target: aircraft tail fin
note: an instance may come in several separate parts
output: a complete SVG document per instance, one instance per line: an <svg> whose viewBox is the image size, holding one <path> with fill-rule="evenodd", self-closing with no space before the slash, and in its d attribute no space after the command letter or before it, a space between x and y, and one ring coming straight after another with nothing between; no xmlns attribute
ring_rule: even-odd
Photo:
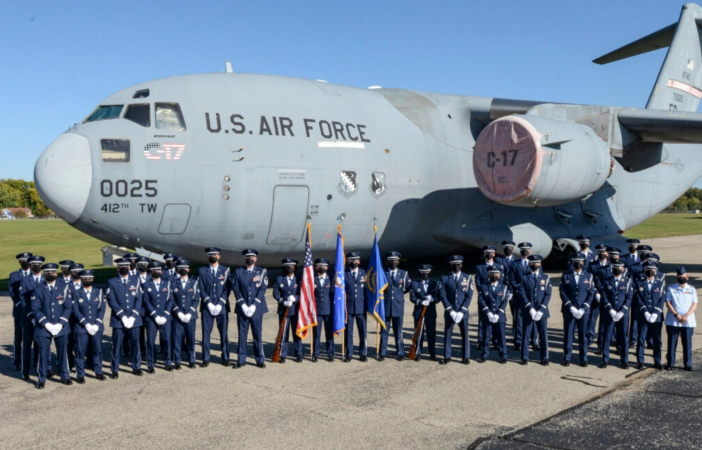
<svg viewBox="0 0 702 450"><path fill-rule="evenodd" d="M679 21L638 40L611 52L593 61L598 64L606 64L662 48L669 47L667 54L645 109L652 109L693 112L697 110L702 94L702 8L695 4L689 3L683 6Z"/></svg>

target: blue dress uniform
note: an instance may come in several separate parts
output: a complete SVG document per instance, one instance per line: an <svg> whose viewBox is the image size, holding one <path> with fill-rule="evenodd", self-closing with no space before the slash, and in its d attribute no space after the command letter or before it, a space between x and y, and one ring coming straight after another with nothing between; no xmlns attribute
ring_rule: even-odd
<svg viewBox="0 0 702 450"><path fill-rule="evenodd" d="M444 360L439 362L444 364L450 361L452 349L452 334L454 325L458 325L462 340L462 362L468 365L470 356L470 348L468 328L469 318L469 314L468 309L472 300L473 290L473 281L471 276L461 272L442 276L440 296L444 309ZM448 259L451 264L462 264L464 258L459 255L455 255ZM457 324L451 313L463 314Z"/></svg>
<svg viewBox="0 0 702 450"><path fill-rule="evenodd" d="M106 309L106 302L102 290L90 286L73 291L73 311L74 321L73 330L75 338L75 357L78 381L83 382L85 375L85 360L89 353L92 361L92 366L98 379L104 380L102 365L102 339L104 331L104 317ZM95 273L91 270L81 272L85 279L92 279Z"/></svg>
<svg viewBox="0 0 702 450"><path fill-rule="evenodd" d="M645 256L646 252L644 249L640 249L637 253L637 257L634 261L634 257L630 255L626 255L628 258L624 261L627 271L627 275L636 283L644 277L643 261L641 260L641 256ZM629 338L629 348L633 347L638 342L638 321L636 320L636 315L631 315L630 319ZM637 303L637 298L635 298L632 304L632 308L634 311L638 307ZM640 246L645 248L647 246Z"/></svg>
<svg viewBox="0 0 702 450"><path fill-rule="evenodd" d="M697 294L695 288L688 283L685 267L682 266L677 269L677 283L671 285L666 294L666 301L668 308L666 319L666 329L668 337L667 346L667 363L664 369L669 370L675 366L676 353L678 338L682 339L684 369L688 371L692 371L692 337L696 323L696 318L694 312L690 313L691 308L698 303ZM679 315L686 321L679 321Z"/></svg>
<svg viewBox="0 0 702 450"><path fill-rule="evenodd" d="M18 294L22 302L22 312L21 316L22 336L21 375L22 379L27 380L32 366L32 352L34 355L34 362L37 363L39 358L39 351L35 336L35 325L36 323L31 306L31 297L35 288L45 281L41 272L41 268L45 259L41 256L34 255L28 259L30 266L30 275L22 279L19 285Z"/></svg>
<svg viewBox="0 0 702 450"><path fill-rule="evenodd" d="M23 303L19 291L20 284L23 279L29 276L31 272L27 261L33 253L25 252L17 255L16 258L24 268L11 273L9 277L8 284L11 298L13 305L12 310L12 314L14 326L13 351L13 363L15 370L21 370L22 338L22 305Z"/></svg>
<svg viewBox="0 0 702 450"><path fill-rule="evenodd" d="M393 269L389 269L385 271L388 286L384 293L385 313L385 321L386 327L380 329L380 356L382 361L387 355L387 351L389 336L389 326L391 324L396 345L396 353L399 360L405 359L405 352L403 338L403 327L405 296L411 288L411 281L406 271L398 268ZM394 261L398 262L401 257L400 253L396 251L391 251L386 256L386 260L390 262Z"/></svg>
<svg viewBox="0 0 702 450"><path fill-rule="evenodd" d="M530 276L531 272L528 265L528 257L523 257L511 263L509 271L510 273L509 282L514 296L518 291L524 276ZM522 343L523 327L522 310L516 301L516 307L513 312L513 343L515 350L520 350ZM532 344L536 347L537 332L536 328L533 328L532 335L528 336ZM531 243L525 242L519 244L520 251L528 250L530 251L532 247Z"/></svg>
<svg viewBox="0 0 702 450"><path fill-rule="evenodd" d="M196 354L195 349L195 337L198 314L198 306L200 299L199 284L198 280L189 276L184 276L171 281L171 289L173 301L172 324L172 343L175 366L176 370L180 367L181 359L182 345L185 340L189 365L190 369L195 367ZM189 268L190 264L188 260L180 259L177 263L177 269Z"/></svg>
<svg viewBox="0 0 702 450"><path fill-rule="evenodd" d="M604 296L604 281L612 277L612 265L607 259L603 262L597 261L592 262L588 270L593 276L595 284L595 296L591 305L591 312L587 330L588 342L597 342L598 351L602 350L604 335L603 321L601 318L599 328L597 322L600 312L602 300ZM598 334L598 327L600 331Z"/></svg>
<svg viewBox="0 0 702 450"><path fill-rule="evenodd" d="M75 292L75 281L80 282L80 279L74 279L71 275L70 268L77 265L73 260L63 260L58 263L63 274L64 275L57 278L56 282L60 288L69 287L72 297ZM69 323L69 331L67 339L67 357L70 371L74 371L75 367L75 336L73 330L75 323L73 315L70 316Z"/></svg>
<svg viewBox="0 0 702 450"><path fill-rule="evenodd" d="M522 317L524 334L521 352L522 364L529 360L529 349L527 338L532 332L532 329L536 329L539 337L540 349L539 348L541 365L547 365L549 360L548 345L548 319L550 315L548 307L552 293L552 286L549 276L540 269L536 273L532 272L531 276L524 276L517 295ZM530 258L530 263L540 265L542 258L540 255L532 255ZM534 317L532 317L532 308L534 311Z"/></svg>
<svg viewBox="0 0 702 450"><path fill-rule="evenodd" d="M333 362L334 354L334 317L333 313L334 309L334 283L332 279L326 271L329 264L329 260L323 258L319 258L314 261L315 268L318 271L314 278L315 284L315 302L318 322L317 326L313 328L314 349L312 359L313 362L318 359L321 349L320 349L322 328L324 329L326 350L329 362ZM320 269L325 270L324 274L319 272Z"/></svg>
<svg viewBox="0 0 702 450"><path fill-rule="evenodd" d="M428 349L431 361L436 360L436 324L437 314L436 307L437 303L441 302L441 285L438 281L427 279L425 280L421 279L412 281L410 293L410 301L415 305L413 311L414 325L415 329L420 319L421 313L425 306L427 309L424 316L424 329L421 334L419 340L416 350L417 360L423 352L425 337L428 343ZM429 274L432 269L432 265L424 264L418 267L419 272Z"/></svg>
<svg viewBox="0 0 702 450"><path fill-rule="evenodd" d="M172 317L171 312L174 306L171 294L171 287L169 281L161 279L156 274L161 271L161 263L153 262L149 265L153 276L146 284L141 285L142 299L145 311L146 343L146 356L147 372L153 373L156 360L155 344L157 332L162 339L166 351L164 359L165 370L172 371L171 360L172 352L171 343L171 323Z"/></svg>
<svg viewBox="0 0 702 450"><path fill-rule="evenodd" d="M142 309L143 298L138 277L126 275L120 275L109 280L106 294L107 302L111 309L110 326L112 330L111 367L111 378L117 378L119 370L120 354L125 337L130 340L131 354L131 363L134 374L142 375L140 367L142 362L139 341L140 330L143 326ZM119 259L115 261L118 265L123 264L124 260Z"/></svg>
<svg viewBox="0 0 702 450"><path fill-rule="evenodd" d="M564 364L569 365L572 353L572 346L576 326L578 333L579 355L581 365L587 366L587 326L592 300L595 294L594 280L592 274L583 270L578 274L572 270L562 274L561 283L559 288L562 305L561 311L564 318ZM582 258L577 257L572 260L582 262ZM573 314L578 314L579 318Z"/></svg>
<svg viewBox="0 0 702 450"><path fill-rule="evenodd" d="M299 303L300 281L293 272L291 276L283 275L277 277L273 291L273 297L278 303L277 312L280 326L284 327L280 353L281 363L287 359L289 336L292 332L293 338L294 355L300 363L302 359L302 340L296 333L298 317L299 317ZM297 263L297 260L287 258L283 260L283 264L294 267Z"/></svg>
<svg viewBox="0 0 702 450"><path fill-rule="evenodd" d="M506 363L507 354L505 334L506 312L508 301L507 296L508 290L507 285L500 279L494 283L490 282L477 286L479 307L480 323L483 329L482 353L477 361L482 363L489 356L491 336L495 335L497 341L501 363ZM489 273L500 273L498 268L492 268Z"/></svg>
<svg viewBox="0 0 702 450"><path fill-rule="evenodd" d="M365 361L367 358L367 323L366 316L367 308L365 296L366 271L360 268L353 270L349 269L345 274L345 285L346 301L347 321L345 331L345 353L343 361L347 362L351 360L353 353L353 345L354 321L356 324L357 330L359 334L359 354L360 360ZM346 255L348 261L360 261L360 253L356 252L351 252Z"/></svg>
<svg viewBox="0 0 702 450"><path fill-rule="evenodd" d="M211 335L215 322L219 333L222 352L222 364L229 365L230 355L228 341L228 315L231 310L229 300L232 284L230 277L230 269L218 263L216 267L210 266L200 268L198 277L200 292L200 307L202 331L202 367L208 367L210 359L211 347L210 343ZM219 248L206 248L208 255L219 254Z"/></svg>
<svg viewBox="0 0 702 450"><path fill-rule="evenodd" d="M577 256L583 258L584 262L583 269L584 271L588 271L591 263L597 259L596 255L589 247L591 237L587 235L582 235L577 237L577 240L580 246L580 250L577 254ZM583 245L587 245L587 247L583 249Z"/></svg>
<svg viewBox="0 0 702 450"><path fill-rule="evenodd" d="M237 268L233 274L231 283L236 299L236 309L238 329L238 361L234 367L241 367L246 363L247 353L247 339L249 327L251 327L255 360L258 367L265 368L265 356L262 338L262 329L263 315L269 311L264 297L268 285L267 270L255 265L250 268ZM254 249L247 249L242 252L245 257L255 257L259 253Z"/></svg>
<svg viewBox="0 0 702 450"><path fill-rule="evenodd" d="M56 349L61 380L65 384L71 384L66 352L67 348L67 337L69 333L69 319L72 313L72 300L67 286L61 289L55 284L44 281L32 292L31 306L34 317L36 321L35 336L39 350L39 360L37 369L38 377L37 387L42 389L46 380L51 354L51 342L53 338ZM45 269L57 268L57 264L45 264ZM52 329L48 327L61 327Z"/></svg>
<svg viewBox="0 0 702 450"><path fill-rule="evenodd" d="M515 338L515 342L516 344L517 326L515 318L516 311L514 310L518 308L515 290L513 290L512 279L512 263L519 260L521 256L512 254L513 249L516 245L514 241L503 241L501 245L502 245L505 256L496 256L495 261L503 265L504 271L503 281L508 287L508 299L510 311L512 318L512 333ZM506 256L509 251L510 255ZM521 322L518 326L521 327Z"/></svg>
<svg viewBox="0 0 702 450"><path fill-rule="evenodd" d="M503 283L508 284L508 280L506 277L506 271L503 265L495 260L494 255L496 251L496 247L489 245L481 247L486 257L491 254L492 255L491 260L485 260L476 266L475 282L476 288L483 284L489 283L488 271L493 267L499 269L501 274L500 277L503 281ZM478 314L478 337L477 348L482 351L483 339L482 315ZM496 344L496 336L493 334L493 344Z"/></svg>
<svg viewBox="0 0 702 450"><path fill-rule="evenodd" d="M163 255L165 265L163 268L162 274L162 278L170 282L176 279L180 278L177 272L176 268L176 264L178 260L178 256L172 253L167 253Z"/></svg>
<svg viewBox="0 0 702 450"><path fill-rule="evenodd" d="M636 351L637 357L637 363L641 369L645 360L645 337L650 335L653 339L653 353L654 363L657 369L661 367L662 339L661 335L663 319L663 308L665 301L666 291L665 280L654 276L650 281L645 278L634 283L634 299L632 308L633 314L637 323L639 334Z"/></svg>
<svg viewBox="0 0 702 450"><path fill-rule="evenodd" d="M628 368L628 343L627 335L631 302L633 297L633 287L630 279L622 275L618 278L614 277L608 279L603 282L604 295L601 299L601 304L602 314L601 319L604 325L605 333L603 345L603 355L601 367L606 367L609 362L610 356L610 345L613 333L616 327L617 339L617 346L619 350L622 368Z"/></svg>

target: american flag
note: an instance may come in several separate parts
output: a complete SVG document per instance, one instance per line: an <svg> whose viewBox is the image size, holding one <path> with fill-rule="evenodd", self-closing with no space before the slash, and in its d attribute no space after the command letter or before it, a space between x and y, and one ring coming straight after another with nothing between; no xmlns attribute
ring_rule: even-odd
<svg viewBox="0 0 702 450"><path fill-rule="evenodd" d="M167 160L174 160L176 161L180 159L185 149L185 145L176 143L166 143L162 144L153 142L147 144L144 149L144 155L149 160L161 160L163 156Z"/></svg>
<svg viewBox="0 0 702 450"><path fill-rule="evenodd" d="M310 238L311 224L307 223L307 232L304 261L303 275L301 285L299 312L296 333L301 339L306 339L309 328L317 326L317 321L316 306L314 294L314 282L313 261L311 249L311 240Z"/></svg>

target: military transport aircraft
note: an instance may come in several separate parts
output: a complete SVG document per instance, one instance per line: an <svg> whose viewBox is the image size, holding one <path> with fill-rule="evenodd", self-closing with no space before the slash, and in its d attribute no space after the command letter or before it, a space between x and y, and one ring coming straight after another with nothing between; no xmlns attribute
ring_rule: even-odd
<svg viewBox="0 0 702 450"><path fill-rule="evenodd" d="M696 113L702 93L701 7L685 4L678 22L593 61L605 64L668 46L669 50L645 109L539 102L440 94L376 87L363 89L288 77L232 73L230 64L224 73L179 76L142 83L111 95L83 120L58 137L37 160L34 176L39 192L50 208L74 227L94 237L116 245L158 253L170 251L204 263L206 246L219 246L225 262L240 263L240 250L253 247L261 251L260 264L275 265L282 256L303 254L306 221L311 221L314 256L331 255L336 247L336 226L342 223L346 249L367 250L372 246L374 222L378 226L381 248L398 250L410 258L437 256L507 240L532 242L533 252L547 256L553 249L566 250L579 234L592 235L594 242L621 243L621 233L659 212L686 191L702 175L702 114Z"/></svg>

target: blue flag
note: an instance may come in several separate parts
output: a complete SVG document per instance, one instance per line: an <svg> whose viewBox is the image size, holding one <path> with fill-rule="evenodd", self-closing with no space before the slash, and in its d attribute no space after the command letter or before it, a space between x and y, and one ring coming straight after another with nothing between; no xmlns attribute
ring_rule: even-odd
<svg viewBox="0 0 702 450"><path fill-rule="evenodd" d="M376 232L373 247L366 278L366 296L368 312L380 325L384 330L386 327L385 320L384 291L388 285L381 261Z"/></svg>
<svg viewBox="0 0 702 450"><path fill-rule="evenodd" d="M346 317L345 272L345 259L343 238L340 225L337 230L338 234L337 239L337 245L335 267L334 307L333 326L334 332L338 337L345 328L347 319Z"/></svg>

